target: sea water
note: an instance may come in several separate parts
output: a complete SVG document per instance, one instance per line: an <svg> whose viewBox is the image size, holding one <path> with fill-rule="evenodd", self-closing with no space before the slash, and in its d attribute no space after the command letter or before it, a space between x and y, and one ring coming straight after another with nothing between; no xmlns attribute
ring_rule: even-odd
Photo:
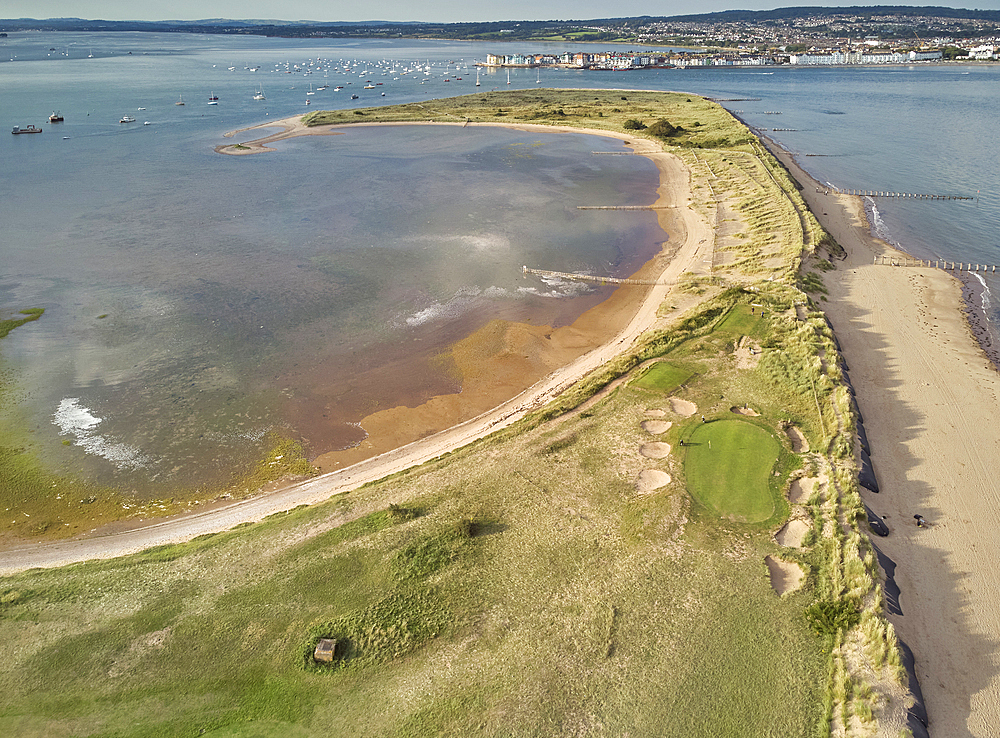
<svg viewBox="0 0 1000 738"><path fill-rule="evenodd" d="M42 135L0 137L5 173L0 209L0 306L46 308L44 319L9 336L2 350L19 392L16 413L28 423L35 451L55 466L92 479L148 492L221 480L260 451L265 434L273 429L303 440L311 454L352 446L365 437L357 421L379 408L419 404L433 395L461 391L461 382L443 354L449 345L495 318L562 326L610 294L610 288L523 278L521 266L626 277L659 250L664 237L652 212L580 211L577 206L651 204L659 180L655 165L642 157L594 156L593 151L626 151L619 141L577 134L537 134L495 129L414 127L356 128L339 135L284 140L276 153L237 157L214 153L228 130L307 110L301 71L319 52L256 40L262 49L220 38L128 35L66 38L44 35L0 66L5 91L1 118L44 126ZM67 118L63 124L43 123L50 107ZM252 68L277 65L263 84ZM268 99L258 108L252 94L261 88Z"/></svg>
<svg viewBox="0 0 1000 738"><path fill-rule="evenodd" d="M411 102L487 90L553 87L680 90L713 97L790 150L815 178L841 188L978 196L974 201L885 200L868 203L880 235L919 256L996 264L1000 177L995 145L1000 69L990 66L924 65L878 68L723 68L618 72L542 69L477 71L493 45L455 42L300 40L184 34L14 34L0 41L0 119L7 125L43 125L43 135L0 136L4 175L0 182L0 307L46 307L45 317L5 339L2 354L20 389L15 413L28 424L38 452L68 471L152 491L223 475L258 452L264 433L275 428L304 440L312 454L357 443L365 433L355 422L370 411L461 389L439 351L493 317L563 324L608 294L585 287L521 279L520 265L624 276L657 250L663 235L651 214L578 211L576 205L649 203L656 186L656 170L641 157L591 156L592 151L622 150L620 144L596 137L453 128L352 129L344 135L283 141L273 154L229 158L213 152L224 132L312 110ZM531 44L518 51L563 51L566 46ZM44 119L58 109L66 122L50 125Z"/></svg>

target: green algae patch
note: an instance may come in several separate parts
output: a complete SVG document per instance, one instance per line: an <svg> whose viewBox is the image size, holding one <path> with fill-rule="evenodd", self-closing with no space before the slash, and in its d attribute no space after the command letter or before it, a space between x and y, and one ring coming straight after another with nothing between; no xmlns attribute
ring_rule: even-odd
<svg viewBox="0 0 1000 738"><path fill-rule="evenodd" d="M0 318L0 339L5 338L12 330L25 324L39 319L44 313L44 308L30 308L19 311L19 314L27 317L21 318Z"/></svg>

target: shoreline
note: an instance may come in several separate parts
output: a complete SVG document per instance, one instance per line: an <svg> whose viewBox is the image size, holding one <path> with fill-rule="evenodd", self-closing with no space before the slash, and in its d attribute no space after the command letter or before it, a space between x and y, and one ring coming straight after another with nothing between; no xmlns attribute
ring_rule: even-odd
<svg viewBox="0 0 1000 738"><path fill-rule="evenodd" d="M997 370L1000 371L1000 341L995 341L986 325L991 322L983 306L983 294L991 292L988 287L977 281L973 272L959 272L951 275L962 285L964 310L969 328L983 352ZM779 157L778 152L795 164L809 182L819 188L828 189L828 185L819 181L808 172L798 157L759 129L751 126L739 116L734 114L765 146L773 155L787 165L783 157ZM875 241L884 245L887 252L894 252L903 257L914 259L926 258L909 253L903 244L889 242L877 235L869 213L869 204L864 196L852 196L857 198L862 204L870 236ZM822 223L822 215L813 212Z"/></svg>
<svg viewBox="0 0 1000 738"><path fill-rule="evenodd" d="M652 159L659 172L656 202L661 226L670 236L661 251L635 274L654 278L659 283L644 289L637 297L635 287L619 287L610 297L569 326L553 330L515 323L516 350L524 349L524 338L547 341L561 343L562 357L573 354L567 361L550 367L516 391L503 386L504 397L468 417L451 421L436 432L411 421L410 432L418 434L408 441L394 437L386 450L367 448L367 458L347 459L341 451L339 468L312 479L212 509L158 521L123 531L120 523L114 530L100 529L87 537L42 544L17 545L2 549L0 576L36 567L54 567L85 560L113 558L154 546L184 542L207 533L224 531L242 523L253 522L303 504L313 504L456 450L494 431L510 425L552 399L632 345L639 336L662 323L658 312L681 272L700 271L706 255L715 247L712 227L688 205L691 194L690 173L683 161L654 142L608 131L526 124L483 124L550 133L561 132L594 133L628 142L635 153ZM423 409L431 419L454 409L455 401L464 402L473 394L464 392L436 397L419 407L388 410L383 418L399 422L399 412L411 419ZM609 303L616 316L613 332L598 345L588 344L587 337L606 320ZM296 128L286 123L283 131L265 137L269 142L289 137ZM679 296L673 316L683 312L683 303L699 298ZM493 378L486 371L482 383L492 383ZM253 128L275 127L271 122Z"/></svg>
<svg viewBox="0 0 1000 738"><path fill-rule="evenodd" d="M975 334L976 326L969 318L969 292L961 279L940 269L915 267L895 268L872 264L875 254L905 254L872 234L861 197L831 194L799 165L794 156L763 135L759 138L800 183L805 201L823 226L845 250L845 257L824 277L830 296L818 304L830 319L847 362L871 447L871 457L881 492L860 491L865 505L884 518L891 535L873 541L880 555L895 563L894 578L900 589L897 605L886 614L902 641L914 652L916 673L927 709L931 736L991 736L1000 719L1000 682L994 654L1000 649L1000 576L994 564L1000 554L1000 495L995 484L995 461L1000 450L1000 432L994 420L1000 412L1000 375ZM913 524L913 514L923 515L931 524L919 529Z"/></svg>

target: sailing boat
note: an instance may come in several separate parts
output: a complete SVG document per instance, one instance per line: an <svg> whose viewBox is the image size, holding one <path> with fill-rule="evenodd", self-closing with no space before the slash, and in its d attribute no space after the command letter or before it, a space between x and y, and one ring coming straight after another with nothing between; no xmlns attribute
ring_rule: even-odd
<svg viewBox="0 0 1000 738"><path fill-rule="evenodd" d="M218 103L219 98L212 92L210 95L209 100L207 104L210 105L217 105Z"/></svg>
<svg viewBox="0 0 1000 738"><path fill-rule="evenodd" d="M536 68L536 84L540 84L540 68Z"/></svg>
<svg viewBox="0 0 1000 738"><path fill-rule="evenodd" d="M511 84L510 79L510 72L508 68L507 73L507 84L509 85Z"/></svg>
<svg viewBox="0 0 1000 738"><path fill-rule="evenodd" d="M186 104L183 102L182 95L179 96L179 101L175 103L175 105L180 106L182 106Z"/></svg>
<svg viewBox="0 0 1000 738"><path fill-rule="evenodd" d="M476 85L477 87L480 86L479 73L479 69L477 66L477 76Z"/></svg>
<svg viewBox="0 0 1000 738"><path fill-rule="evenodd" d="M252 98L255 100L266 100L265 96L262 89L262 84Z"/></svg>

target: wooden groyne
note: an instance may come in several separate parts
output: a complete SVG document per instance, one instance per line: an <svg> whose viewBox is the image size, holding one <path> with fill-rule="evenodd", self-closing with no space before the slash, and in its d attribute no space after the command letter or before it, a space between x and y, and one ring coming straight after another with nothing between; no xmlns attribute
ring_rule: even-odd
<svg viewBox="0 0 1000 738"><path fill-rule="evenodd" d="M591 153L594 155L608 155L627 156L631 156L636 155L635 152L606 151L592 151Z"/></svg>
<svg viewBox="0 0 1000 738"><path fill-rule="evenodd" d="M886 191L876 191L852 189L841 189L833 187L827 191L837 194L843 194L860 196L894 198L905 198L931 200L962 200L969 201L976 200L976 197L959 195L924 194L912 193L905 193Z"/></svg>
<svg viewBox="0 0 1000 738"><path fill-rule="evenodd" d="M532 275L550 278L579 281L603 285L615 284L616 285L656 285L661 283L654 280L646 280L606 277L600 277L592 275L565 273L555 271L535 269L523 265L522 272L523 276Z"/></svg>
<svg viewBox="0 0 1000 738"><path fill-rule="evenodd" d="M980 264L942 260L923 260L906 257L899 257L884 255L875 255L873 263L877 265L937 268L949 271L960 271L984 273L996 273L997 265Z"/></svg>
<svg viewBox="0 0 1000 738"><path fill-rule="evenodd" d="M635 211L648 211L664 209L669 209L673 206L665 206L647 205L643 206L635 205L605 206L590 206L582 205L577 207L578 210L612 210Z"/></svg>

